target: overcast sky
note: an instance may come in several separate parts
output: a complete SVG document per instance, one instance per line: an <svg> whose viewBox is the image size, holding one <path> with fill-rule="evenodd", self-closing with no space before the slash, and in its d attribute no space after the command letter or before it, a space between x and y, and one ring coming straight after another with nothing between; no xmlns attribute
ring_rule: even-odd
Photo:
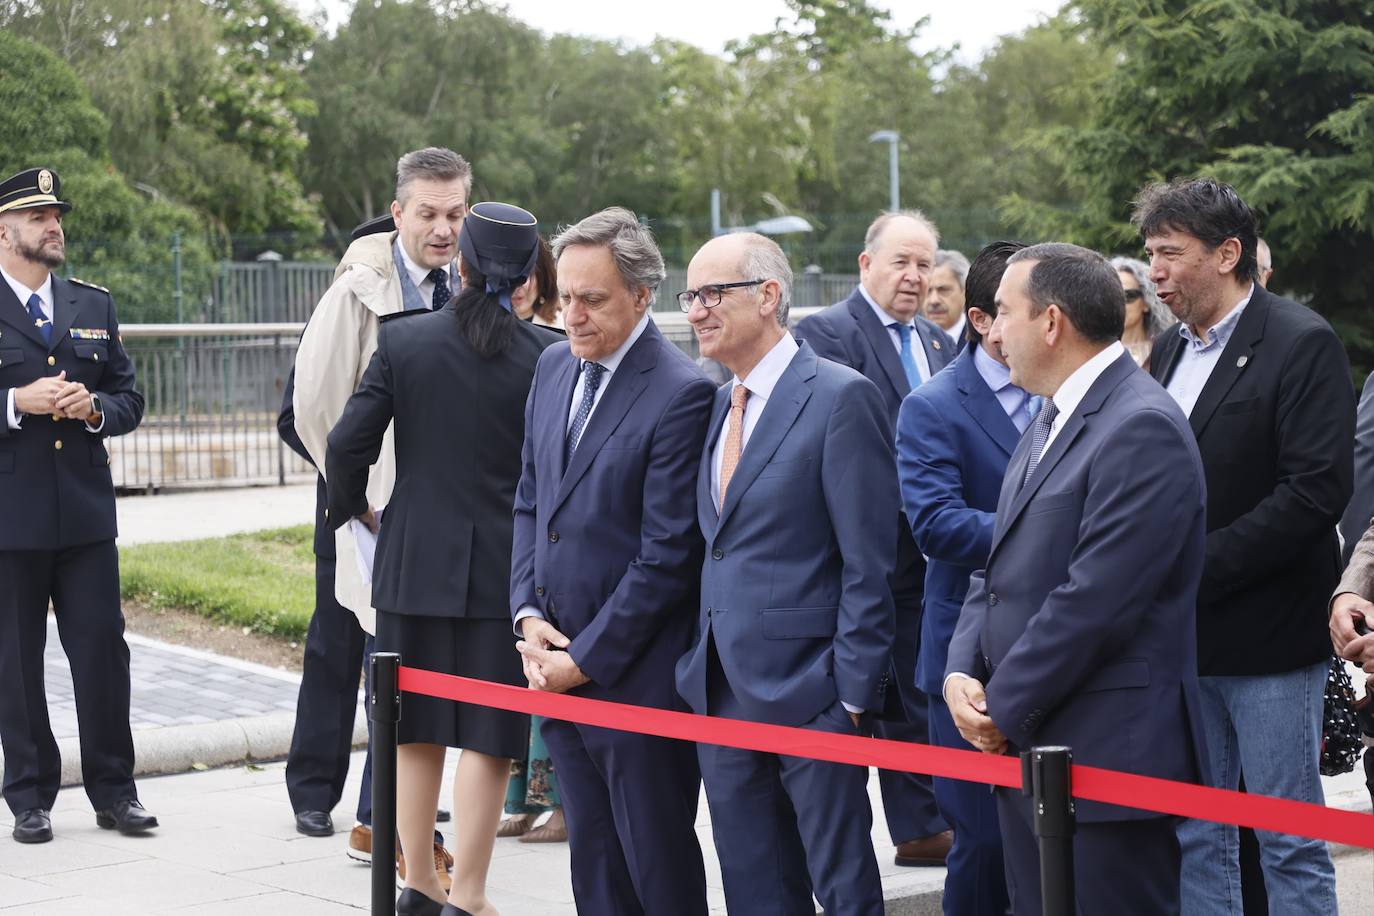
<svg viewBox="0 0 1374 916"><path fill-rule="evenodd" d="M573 33L605 38L619 38L643 45L659 35L686 41L718 53L726 41L771 29L776 19L789 15L783 0L693 0L677 3L646 2L637 0L505 0L514 16L547 33ZM971 62L981 56L1001 35L1019 31L1054 13L1062 4L1061 0L959 0L936 3L931 0L873 0L875 5L890 10L897 25L907 25L928 14L931 19L918 44L924 50L960 44L962 58ZM332 28L342 21L351 5L345 0L292 0L304 12L324 8Z"/></svg>

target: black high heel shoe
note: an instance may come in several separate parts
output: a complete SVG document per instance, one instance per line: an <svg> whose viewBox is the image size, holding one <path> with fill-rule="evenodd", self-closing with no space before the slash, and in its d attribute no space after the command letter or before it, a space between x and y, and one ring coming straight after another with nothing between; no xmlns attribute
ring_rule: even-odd
<svg viewBox="0 0 1374 916"><path fill-rule="evenodd" d="M422 892L413 888L406 888L401 893L396 904L396 910L397 916L442 916L447 906L435 901Z"/></svg>

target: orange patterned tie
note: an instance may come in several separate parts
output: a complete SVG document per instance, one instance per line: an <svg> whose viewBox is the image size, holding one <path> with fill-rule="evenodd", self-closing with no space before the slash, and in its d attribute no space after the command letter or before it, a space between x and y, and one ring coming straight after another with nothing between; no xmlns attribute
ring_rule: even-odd
<svg viewBox="0 0 1374 916"><path fill-rule="evenodd" d="M720 486L719 503L723 507L729 482L738 464L742 449L745 405L749 392L742 384L736 384L731 393L731 406L720 474Z"/></svg>

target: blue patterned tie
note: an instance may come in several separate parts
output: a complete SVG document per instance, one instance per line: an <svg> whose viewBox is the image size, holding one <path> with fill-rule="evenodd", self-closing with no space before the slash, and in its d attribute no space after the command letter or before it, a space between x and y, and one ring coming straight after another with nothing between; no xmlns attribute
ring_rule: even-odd
<svg viewBox="0 0 1374 916"><path fill-rule="evenodd" d="M584 382L582 398L567 435L565 446L565 470L569 466L593 407L595 396L606 368L595 362L583 362Z"/></svg>
<svg viewBox="0 0 1374 916"><path fill-rule="evenodd" d="M27 309L29 314L42 336L46 345L51 346L52 332L52 323L43 312L41 305L41 299L38 294L34 292L27 301Z"/></svg>
<svg viewBox="0 0 1374 916"><path fill-rule="evenodd" d="M1023 482L1023 486L1028 482L1039 463L1055 419L1058 413L1058 409L1052 398L1046 398L1033 424L1032 431L1032 442L1030 456Z"/></svg>
<svg viewBox="0 0 1374 916"><path fill-rule="evenodd" d="M441 268L434 268L428 275L427 279L434 283L431 307L436 311L442 308L448 303L451 294L448 285L448 276L446 271Z"/></svg>
<svg viewBox="0 0 1374 916"><path fill-rule="evenodd" d="M891 326L897 329L901 344L900 359L910 386L914 388L918 387L922 382L918 366L915 361L912 343L912 327L899 323L895 323Z"/></svg>

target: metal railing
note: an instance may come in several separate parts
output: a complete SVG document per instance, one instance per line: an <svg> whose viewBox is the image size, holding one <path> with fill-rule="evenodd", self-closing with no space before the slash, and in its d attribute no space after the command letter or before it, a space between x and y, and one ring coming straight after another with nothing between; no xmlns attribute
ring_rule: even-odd
<svg viewBox="0 0 1374 916"><path fill-rule="evenodd" d="M123 491L153 491L164 488L280 484L310 481L315 471L285 445L277 434L276 421L304 322L213 324L132 324L121 327L121 336L136 370L136 386L146 399L144 419L136 431L107 441L114 484ZM655 311L654 319L665 337L693 358L699 357L698 345L685 316L670 297L671 311ZM791 316L797 320L817 309L794 306Z"/></svg>

